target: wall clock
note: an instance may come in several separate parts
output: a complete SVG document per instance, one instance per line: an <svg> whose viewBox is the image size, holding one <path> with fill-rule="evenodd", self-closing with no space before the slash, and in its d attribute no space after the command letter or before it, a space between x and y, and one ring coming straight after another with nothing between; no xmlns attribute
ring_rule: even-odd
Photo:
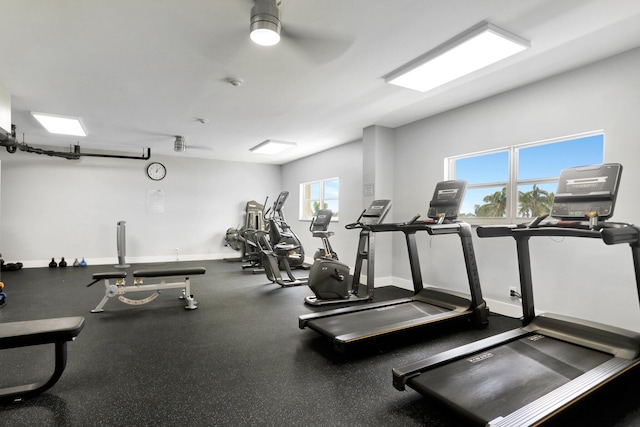
<svg viewBox="0 0 640 427"><path fill-rule="evenodd" d="M153 162L148 165L146 171L149 178L156 181L162 180L166 175L167 171L165 166L161 163L157 162Z"/></svg>

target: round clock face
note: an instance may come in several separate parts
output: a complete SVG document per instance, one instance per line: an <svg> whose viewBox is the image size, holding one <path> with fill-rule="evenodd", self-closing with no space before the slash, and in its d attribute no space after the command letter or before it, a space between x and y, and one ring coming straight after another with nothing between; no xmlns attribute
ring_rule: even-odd
<svg viewBox="0 0 640 427"><path fill-rule="evenodd" d="M147 174L151 180L159 180L163 179L166 175L166 168L163 164L156 162L152 162L154 163L150 163L147 167Z"/></svg>

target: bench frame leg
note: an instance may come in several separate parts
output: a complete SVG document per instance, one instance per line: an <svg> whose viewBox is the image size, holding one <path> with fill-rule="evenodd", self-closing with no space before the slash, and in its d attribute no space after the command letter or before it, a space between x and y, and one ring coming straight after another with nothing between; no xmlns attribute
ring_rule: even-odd
<svg viewBox="0 0 640 427"><path fill-rule="evenodd" d="M55 368L51 377L45 382L28 384L0 389L0 403L14 403L21 402L26 399L40 394L52 387L60 378L66 366L67 360L67 350L66 348L67 340L55 342Z"/></svg>
<svg viewBox="0 0 640 427"><path fill-rule="evenodd" d="M143 305L155 299L163 290L170 289L182 289L182 294L179 298L186 301L185 309L189 310L193 310L197 309L197 302L194 297L190 292L190 278L186 277L183 282L167 283L166 279L161 279L160 283L143 285L143 277L136 277L133 285L126 285L125 279L118 279L115 284L111 284L109 279L105 279L105 294L98 304L91 312L94 313L99 313L104 311L103 307L105 306L109 299L117 296L121 302L131 305ZM124 294L135 292L146 292L153 291L147 298L137 300L125 297Z"/></svg>
<svg viewBox="0 0 640 427"><path fill-rule="evenodd" d="M187 290L186 289L182 291L182 296L179 298L185 300L187 304L184 308L188 310L194 310L198 308L197 306L198 302L194 299L193 295L187 294Z"/></svg>

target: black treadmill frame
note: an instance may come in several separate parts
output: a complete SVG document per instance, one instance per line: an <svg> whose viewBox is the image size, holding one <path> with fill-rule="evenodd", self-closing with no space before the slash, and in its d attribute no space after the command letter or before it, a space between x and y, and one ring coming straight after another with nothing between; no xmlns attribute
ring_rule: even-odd
<svg viewBox="0 0 640 427"><path fill-rule="evenodd" d="M487 350L501 346L529 335L538 334L558 339L573 344L612 354L613 358L567 383L512 412L494 420L485 420L490 426L534 425L543 422L606 383L640 364L640 334L610 326L568 317L550 314L536 316L534 307L529 242L531 236L551 236L593 238L600 238L608 245L628 243L631 247L638 297L640 301L640 228L629 224L613 223L599 223L595 228L582 223L573 228L551 224L534 227L510 226L495 226L477 227L479 237L512 236L516 241L522 297L523 327L456 348L431 357L393 370L393 384L396 389L403 390L408 386L422 392L411 383L422 373Z"/></svg>
<svg viewBox="0 0 640 427"><path fill-rule="evenodd" d="M365 340L443 321L469 317L476 326L485 326L488 322L488 310L482 295L472 239L471 226L464 222L441 223L419 222L395 224L380 224L367 226L368 230L373 233L384 232L404 232L406 242L414 290L412 297L337 309L299 316L299 327L303 330L306 326L324 335L328 332L314 326L314 320L330 317L354 314L359 312L415 302L420 302L451 310L444 313L428 315L416 320L401 322L367 330L360 330L338 336L328 335L332 339L336 350L344 352L348 345ZM463 297L456 292L430 287L424 288L415 234L419 231L425 231L432 235L456 234L460 237L470 290L470 298ZM374 271L368 271L368 279L372 280Z"/></svg>

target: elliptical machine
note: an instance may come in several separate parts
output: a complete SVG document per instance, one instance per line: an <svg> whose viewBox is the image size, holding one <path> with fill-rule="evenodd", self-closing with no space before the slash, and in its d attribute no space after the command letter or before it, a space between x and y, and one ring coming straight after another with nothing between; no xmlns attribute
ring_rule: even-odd
<svg viewBox="0 0 640 427"><path fill-rule="evenodd" d="M289 191L281 191L274 203L272 207L266 210L263 215L264 220L267 225L269 244L278 257L278 262L281 269L287 264L292 268L304 268L309 266L304 264L305 254L304 249L299 238L293 231L286 221L283 210L284 205L289 195ZM259 239L262 244L264 239Z"/></svg>
<svg viewBox="0 0 640 427"><path fill-rule="evenodd" d="M282 191L274 203L264 214L264 218L268 226L268 231L256 231L256 241L260 249L260 257L262 266L268 279L272 282L284 287L296 286L307 284L307 278L296 278L292 272L292 268L299 268L308 269L308 264L304 264L304 250L298 238L286 222L282 210L289 193L288 191ZM284 279L279 270L285 270L288 278ZM327 226L331 217L330 215L327 220Z"/></svg>
<svg viewBox="0 0 640 427"><path fill-rule="evenodd" d="M363 211L355 223L347 224L345 229L361 229L360 233L356 260L353 277L351 279L349 266L335 259L325 257L316 259L311 268L307 284L316 295L305 297L305 303L317 306L337 303L367 301L373 299L374 293L374 239L368 226L382 223L391 207L391 200L374 200L369 207ZM358 295L363 261L367 260L367 295Z"/></svg>
<svg viewBox="0 0 640 427"><path fill-rule="evenodd" d="M239 228L228 228L225 235L225 245L236 251L242 251L241 257L237 258L226 258L226 260L243 262L242 269L250 269L253 273L265 271L261 265L259 250L260 249L257 242L256 231L265 230L264 219L263 220L264 206L253 200L246 203L245 212L245 224Z"/></svg>

